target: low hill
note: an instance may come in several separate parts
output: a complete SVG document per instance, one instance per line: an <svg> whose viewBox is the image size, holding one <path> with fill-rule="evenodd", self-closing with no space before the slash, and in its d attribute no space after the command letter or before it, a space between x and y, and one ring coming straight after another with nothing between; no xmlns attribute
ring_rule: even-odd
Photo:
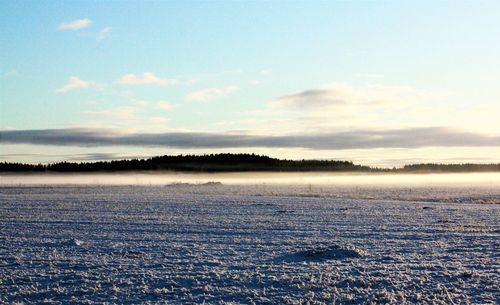
<svg viewBox="0 0 500 305"><path fill-rule="evenodd" d="M0 163L0 171L7 172L84 172L107 171L161 170L182 171L211 172L261 171L369 171L372 169L366 166L356 165L348 161L300 160L302 161L284 160L253 154L211 154L209 155L193 155L163 156L154 157L147 159L140 159L75 163L66 162L62 162L45 165L41 164L36 165L16 163Z"/></svg>
<svg viewBox="0 0 500 305"><path fill-rule="evenodd" d="M386 169L374 168L355 164L349 161L315 160L284 160L261 155L249 154L210 154L206 155L193 155L161 156L143 159L120 160L76 163L72 162L61 162L44 165L45 164L0 163L0 172L88 172L107 171L111 172L122 171L153 171L162 170L196 172L238 172L261 171L293 172L308 171L368 172L485 172L500 171L500 164L419 164L407 165L401 168Z"/></svg>

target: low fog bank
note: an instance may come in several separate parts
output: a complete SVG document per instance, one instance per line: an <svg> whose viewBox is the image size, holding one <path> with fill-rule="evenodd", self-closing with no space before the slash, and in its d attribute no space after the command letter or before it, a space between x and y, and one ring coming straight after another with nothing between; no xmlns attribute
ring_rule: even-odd
<svg viewBox="0 0 500 305"><path fill-rule="evenodd" d="M472 186L500 187L500 173L439 173L417 174L379 174L357 173L323 173L319 172L309 173L272 173L268 172L258 173L218 173L214 174L202 173L176 173L168 172L158 173L137 172L131 173L74 174L0 174L0 186L65 185L167 185L180 183L195 184L202 184L212 182L218 182L228 185L254 185L267 184L288 185L375 186Z"/></svg>

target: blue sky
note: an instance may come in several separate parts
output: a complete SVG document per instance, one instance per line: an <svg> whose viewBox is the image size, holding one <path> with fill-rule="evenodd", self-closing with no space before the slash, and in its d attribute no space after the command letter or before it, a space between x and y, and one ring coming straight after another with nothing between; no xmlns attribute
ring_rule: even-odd
<svg viewBox="0 0 500 305"><path fill-rule="evenodd" d="M256 152L284 158L313 158L346 159L361 163L385 166L424 161L451 162L498 162L500 154L500 124L497 118L500 108L500 1L257 1L253 2L213 1L115 1L111 2L0 1L0 153L3 161L48 162L59 160L87 160L127 157L144 157L161 154L222 152ZM144 137L152 138L146 145L135 140ZM329 145L316 145L316 140Z"/></svg>

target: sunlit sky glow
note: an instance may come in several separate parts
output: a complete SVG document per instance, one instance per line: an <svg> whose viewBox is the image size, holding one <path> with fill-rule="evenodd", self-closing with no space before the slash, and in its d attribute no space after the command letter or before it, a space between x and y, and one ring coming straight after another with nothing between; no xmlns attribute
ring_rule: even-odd
<svg viewBox="0 0 500 305"><path fill-rule="evenodd" d="M71 1L1 1L0 7L0 161L36 162L105 160L171 154L234 152L248 152L293 159L341 159L369 165L392 166L420 162L500 162L500 1L297 1L292 2L176 1L115 1L111 2Z"/></svg>

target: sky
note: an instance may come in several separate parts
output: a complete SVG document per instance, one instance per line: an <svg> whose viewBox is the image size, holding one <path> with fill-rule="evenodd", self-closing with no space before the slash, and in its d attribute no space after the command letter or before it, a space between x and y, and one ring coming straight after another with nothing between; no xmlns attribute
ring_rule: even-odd
<svg viewBox="0 0 500 305"><path fill-rule="evenodd" d="M0 161L38 163L61 161L84 161L138 158L169 154L237 153L246 152L291 159L340 159L366 165L389 167L422 162L459 163L500 163L500 1L111 1L1 1L0 5Z"/></svg>

